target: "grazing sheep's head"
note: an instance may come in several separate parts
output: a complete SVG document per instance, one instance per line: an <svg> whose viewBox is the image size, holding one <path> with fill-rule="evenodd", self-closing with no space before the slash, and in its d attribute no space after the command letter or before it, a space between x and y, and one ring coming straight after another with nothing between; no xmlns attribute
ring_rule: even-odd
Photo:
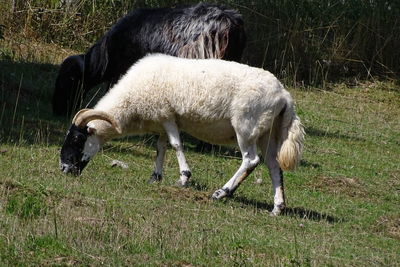
<svg viewBox="0 0 400 267"><path fill-rule="evenodd" d="M60 166L61 170L65 173L71 173L75 175L79 175L90 160L99 149L99 143L97 146L95 140L90 140L88 131L88 127L80 128L73 124L72 124L68 131L63 145L61 150L60 159ZM96 152L96 149L92 149L92 156L84 149L89 147L93 148L98 147Z"/></svg>
<svg viewBox="0 0 400 267"><path fill-rule="evenodd" d="M78 104L80 96L81 98L83 93L79 90L82 84L82 79L84 71L84 59L83 55L76 55L68 57L64 60L60 67L60 70L55 83L55 88L52 101L53 109L53 113L57 115L62 115L64 116L73 111L74 105Z"/></svg>
<svg viewBox="0 0 400 267"><path fill-rule="evenodd" d="M102 120L108 122L117 133L121 133L118 123L110 116L106 113L99 111L88 109L83 109L76 114L68 131L61 150L60 157L60 168L63 173L71 173L75 175L80 175L82 171L91 159L100 149L103 139L101 135L97 133L97 128L86 125L93 120Z"/></svg>

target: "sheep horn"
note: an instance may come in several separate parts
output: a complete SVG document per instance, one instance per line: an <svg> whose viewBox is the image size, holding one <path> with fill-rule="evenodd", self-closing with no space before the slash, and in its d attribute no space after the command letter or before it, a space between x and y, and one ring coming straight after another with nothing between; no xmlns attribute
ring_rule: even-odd
<svg viewBox="0 0 400 267"><path fill-rule="evenodd" d="M103 120L109 122L120 135L122 131L119 124L112 116L105 112L97 110L89 109L83 109L79 111L78 111L76 115L74 117L72 121L72 123L79 127L83 127L87 125L87 123L93 120L100 119L98 120Z"/></svg>

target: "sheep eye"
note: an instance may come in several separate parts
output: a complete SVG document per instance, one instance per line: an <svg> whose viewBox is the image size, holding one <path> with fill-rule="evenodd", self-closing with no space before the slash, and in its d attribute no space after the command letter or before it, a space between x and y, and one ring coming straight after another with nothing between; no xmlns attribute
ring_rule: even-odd
<svg viewBox="0 0 400 267"><path fill-rule="evenodd" d="M80 135L75 135L73 138L73 142L76 143L83 143L85 141L84 138L85 140L84 136Z"/></svg>

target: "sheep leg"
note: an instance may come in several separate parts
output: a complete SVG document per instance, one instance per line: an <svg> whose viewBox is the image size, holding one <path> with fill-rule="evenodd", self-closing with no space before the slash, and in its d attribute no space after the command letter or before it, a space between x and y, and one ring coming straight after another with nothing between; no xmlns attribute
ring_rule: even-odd
<svg viewBox="0 0 400 267"><path fill-rule="evenodd" d="M271 215L279 215L281 212L285 207L285 199L284 192L283 177L282 170L278 167L273 168L269 167L270 177L271 175L272 184L274 192L274 207L271 213Z"/></svg>
<svg viewBox="0 0 400 267"><path fill-rule="evenodd" d="M167 146L167 137L164 135L160 135L157 142L157 154L155 162L155 166L154 171L151 176L148 182L150 183L159 182L162 180L163 165Z"/></svg>
<svg viewBox="0 0 400 267"><path fill-rule="evenodd" d="M270 215L279 215L285 206L285 201L283 181L283 175L278 162L276 158L277 156L277 144L274 138L272 137L270 138L265 138L263 141L266 143L262 147L266 155L264 156L266 165L267 165L269 172L271 178L274 196L274 207Z"/></svg>
<svg viewBox="0 0 400 267"><path fill-rule="evenodd" d="M177 126L175 122L171 121L166 121L168 122L163 123L164 128L168 136L171 145L176 151L176 153L180 170L180 177L178 181L177 180L177 185L182 186L186 186L190 177L191 177L191 172L188 165L185 157L183 151L183 146L179 135L179 131Z"/></svg>
<svg viewBox="0 0 400 267"><path fill-rule="evenodd" d="M239 135L238 138L238 142L242 155L242 161L241 165L237 171L233 176L224 186L213 193L212 198L215 199L220 199L226 196L231 196L241 183L255 168L259 163L260 160L257 154L257 148L256 144L247 144L247 142L243 141Z"/></svg>

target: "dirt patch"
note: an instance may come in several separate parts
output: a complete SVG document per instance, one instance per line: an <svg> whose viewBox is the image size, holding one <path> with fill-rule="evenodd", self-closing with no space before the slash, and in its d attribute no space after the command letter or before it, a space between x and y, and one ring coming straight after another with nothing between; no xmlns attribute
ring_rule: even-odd
<svg viewBox="0 0 400 267"><path fill-rule="evenodd" d="M185 188L175 187L169 186L171 187L161 187L159 191L159 194L164 198L183 201L190 201L200 203L207 203L211 201L208 192L203 192L195 191L189 188Z"/></svg>
<svg viewBox="0 0 400 267"><path fill-rule="evenodd" d="M400 215L395 215L391 216L384 216L380 218L377 222L376 227L377 232L382 232L386 233L390 236L398 240L400 240Z"/></svg>
<svg viewBox="0 0 400 267"><path fill-rule="evenodd" d="M177 261L175 262L174 262L170 264L162 264L159 266L164 267L174 266L181 267L193 267L198 265L193 265L190 263L183 261Z"/></svg>
<svg viewBox="0 0 400 267"><path fill-rule="evenodd" d="M0 181L0 187L2 187L6 190L9 191L13 191L19 189L17 188L21 188L21 185L13 181L9 180L4 180L6 181Z"/></svg>
<svg viewBox="0 0 400 267"><path fill-rule="evenodd" d="M335 177L321 176L316 178L308 185L316 190L329 193L336 194L345 195L351 197L367 197L368 193L364 186L358 178L340 177Z"/></svg>
<svg viewBox="0 0 400 267"><path fill-rule="evenodd" d="M43 265L46 266L52 266L56 265L57 266L76 266L81 264L81 262L79 260L75 259L71 256L67 257L59 256L53 259L49 259L42 262Z"/></svg>
<svg viewBox="0 0 400 267"><path fill-rule="evenodd" d="M59 217L69 218L69 221L77 223L81 225L96 226L100 226L109 222L105 217L105 212L106 208L101 201L91 201L78 196L70 196L62 199L59 203L57 207L57 213Z"/></svg>

